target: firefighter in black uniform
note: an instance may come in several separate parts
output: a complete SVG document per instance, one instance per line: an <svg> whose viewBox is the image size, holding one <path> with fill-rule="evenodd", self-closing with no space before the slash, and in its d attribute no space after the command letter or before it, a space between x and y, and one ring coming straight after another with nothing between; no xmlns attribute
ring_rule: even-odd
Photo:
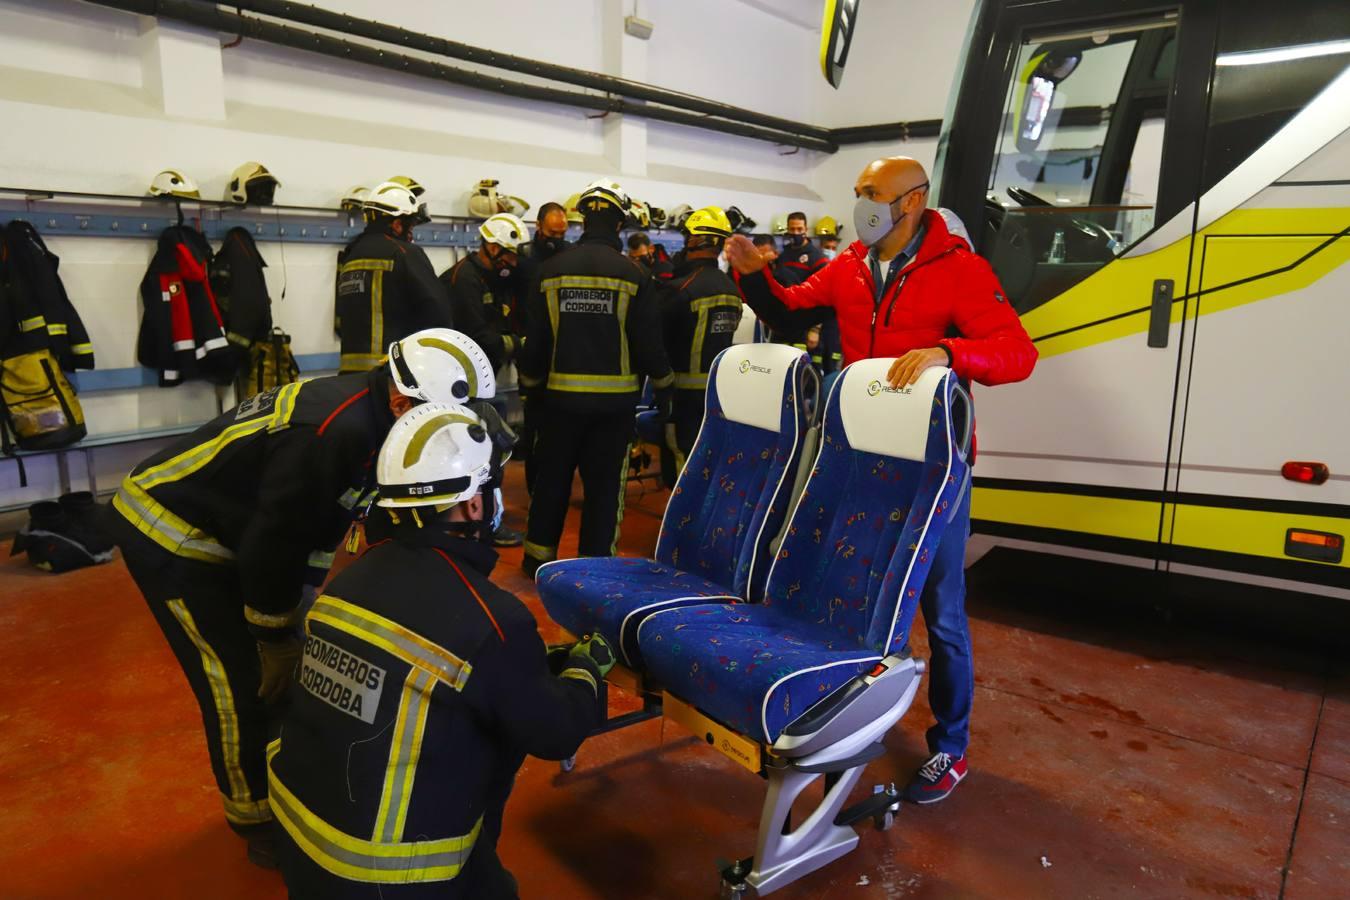
<svg viewBox="0 0 1350 900"><path fill-rule="evenodd" d="M528 333L526 318L530 297L541 265L571 245L566 239L568 221L565 207L555 202L548 202L539 207L534 237L519 255L518 266L513 270L512 291L515 301L512 313L513 327L522 337ZM535 437L534 416L523 392L521 396L523 421L515 454L524 464L527 490L532 492L535 472L533 449Z"/></svg>
<svg viewBox="0 0 1350 900"><path fill-rule="evenodd" d="M363 205L368 222L364 233L343 251L336 283L336 313L340 343L340 371L344 373L368 371L380 365L387 345L419 330L436 327L449 328L455 323L450 301L425 252L412 242L412 228L425 217L425 208L410 189L391 180L371 190ZM461 330L476 339L481 336L471 323L462 323Z"/></svg>
<svg viewBox="0 0 1350 900"><path fill-rule="evenodd" d="M599 683L615 660L601 637L586 639L570 650L547 656L532 615L520 601L488 580L497 555L477 534L482 525L480 487L495 467L490 426L464 406L428 403L404 415L391 431L376 465L379 499L370 519L385 518L384 537L331 582L305 618L305 644L293 702L268 753L272 808L287 838L280 846L283 875L294 900L423 897L493 900L517 897L516 884L495 855L504 808L524 755L565 760L603 719Z"/></svg>
<svg viewBox="0 0 1350 900"><path fill-rule="evenodd" d="M129 570L180 663L200 706L211 762L229 824L249 841L249 859L266 866L273 857L265 768L267 705L281 698L300 652L291 621L306 584L318 585L368 486L371 464L396 416L422 399L452 400L467 397L479 373L464 371L466 338L448 330L434 330L409 337L419 343L417 352L406 354L391 346L390 368L294 383L258 394L140 463L122 482L107 519Z"/></svg>
<svg viewBox="0 0 1350 900"><path fill-rule="evenodd" d="M726 215L719 207L708 207L693 212L685 222L684 269L675 276L661 296L662 330L668 357L675 371L675 389L672 416L665 429L667 439L661 453L662 473L665 484L672 487L697 436L704 414L704 402L709 369L716 355L733 343L734 333L741 320L742 300L737 284L716 265L726 240L734 232Z"/></svg>
<svg viewBox="0 0 1350 900"><path fill-rule="evenodd" d="M511 279L519 261L519 252L528 242L529 234L525 223L513 214L498 212L479 225L480 247L440 275L451 297L457 322L463 322L470 313L483 321L483 335L480 342L498 373L514 356L523 340L523 335L515 331L514 302ZM498 490L498 517L493 524L493 544L499 547L521 546L523 534L500 524L501 497ZM501 415L508 413L504 402L498 399L494 404Z"/></svg>
<svg viewBox="0 0 1350 900"><path fill-rule="evenodd" d="M519 252L529 239L528 228L516 215L498 212L479 225L480 247L441 274L440 279L451 297L455 315L459 317L461 308L473 308L482 318L485 328L484 338L479 341L497 370L513 358L523 338L523 334L516 331L513 315L512 277L519 260Z"/></svg>
<svg viewBox="0 0 1350 900"><path fill-rule="evenodd" d="M603 179L590 185L579 199L584 231L578 244L544 264L527 318L530 330L518 360L522 389L537 394L528 402L537 403L536 476L528 518L523 569L531 577L540 564L555 558L567 511L574 472L579 468L585 489L578 550L585 556L612 556L617 540L636 405L641 395L641 377L650 376L659 401L668 411L673 378L660 335L659 312L649 274L623 255L619 234L630 202L621 186Z"/></svg>
<svg viewBox="0 0 1350 900"><path fill-rule="evenodd" d="M771 338L776 342L785 343L807 352L818 371L823 375L838 369L842 358L837 324L832 310L812 310L809 316L796 316L798 321L786 330L775 330ZM783 247L773 265L773 276L784 288L801 284L830 262L821 248L811 242L808 233L806 215L802 212L793 212L788 215Z"/></svg>

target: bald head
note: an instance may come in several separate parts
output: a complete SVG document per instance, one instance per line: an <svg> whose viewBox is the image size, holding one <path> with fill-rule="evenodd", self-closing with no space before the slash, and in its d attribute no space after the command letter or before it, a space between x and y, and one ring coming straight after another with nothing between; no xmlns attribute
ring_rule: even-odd
<svg viewBox="0 0 1350 900"><path fill-rule="evenodd" d="M922 165L911 157L895 156L875 160L866 166L855 183L855 195L883 202L892 202L906 192L927 184L928 176Z"/></svg>
<svg viewBox="0 0 1350 900"><path fill-rule="evenodd" d="M854 211L855 224L859 237L882 260L889 260L907 246L918 231L928 199L928 176L921 164L909 157L897 156L875 160L866 166L855 183L855 195L859 198Z"/></svg>

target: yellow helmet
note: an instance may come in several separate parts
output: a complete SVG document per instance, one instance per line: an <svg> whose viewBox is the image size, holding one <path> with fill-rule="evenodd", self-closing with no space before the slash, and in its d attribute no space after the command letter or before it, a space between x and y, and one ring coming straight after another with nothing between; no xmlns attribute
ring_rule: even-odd
<svg viewBox="0 0 1350 900"><path fill-rule="evenodd" d="M782 214L775 217L772 223L772 233L776 235L783 235L787 233L787 226L788 218L786 214Z"/></svg>
<svg viewBox="0 0 1350 900"><path fill-rule="evenodd" d="M829 216L825 216L817 221L814 231L815 235L819 237L838 237L839 233L839 227L835 219Z"/></svg>
<svg viewBox="0 0 1350 900"><path fill-rule="evenodd" d="M583 220L579 209L580 197L580 193L575 193L569 197L564 205L566 212L566 220L570 223L580 224Z"/></svg>
<svg viewBox="0 0 1350 900"><path fill-rule="evenodd" d="M683 227L686 232L692 235L707 235L725 238L730 237L734 231L726 213L719 207L711 206L702 208L692 213L685 222Z"/></svg>

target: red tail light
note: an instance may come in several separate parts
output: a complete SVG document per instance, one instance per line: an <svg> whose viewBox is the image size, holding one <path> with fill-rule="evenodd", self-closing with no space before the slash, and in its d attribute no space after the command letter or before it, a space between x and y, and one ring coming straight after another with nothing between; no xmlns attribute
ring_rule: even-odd
<svg viewBox="0 0 1350 900"><path fill-rule="evenodd" d="M1282 466L1281 473L1285 479L1301 483L1320 485L1328 480L1330 473L1326 464L1317 462L1295 461L1289 461Z"/></svg>

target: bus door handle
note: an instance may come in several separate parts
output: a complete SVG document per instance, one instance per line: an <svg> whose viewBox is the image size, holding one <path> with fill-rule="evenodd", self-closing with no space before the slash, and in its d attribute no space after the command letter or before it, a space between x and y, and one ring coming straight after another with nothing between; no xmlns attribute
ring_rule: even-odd
<svg viewBox="0 0 1350 900"><path fill-rule="evenodd" d="M1159 279L1154 281L1153 285L1147 343L1150 348L1166 348L1169 342L1170 314L1174 291L1174 281L1170 279Z"/></svg>

